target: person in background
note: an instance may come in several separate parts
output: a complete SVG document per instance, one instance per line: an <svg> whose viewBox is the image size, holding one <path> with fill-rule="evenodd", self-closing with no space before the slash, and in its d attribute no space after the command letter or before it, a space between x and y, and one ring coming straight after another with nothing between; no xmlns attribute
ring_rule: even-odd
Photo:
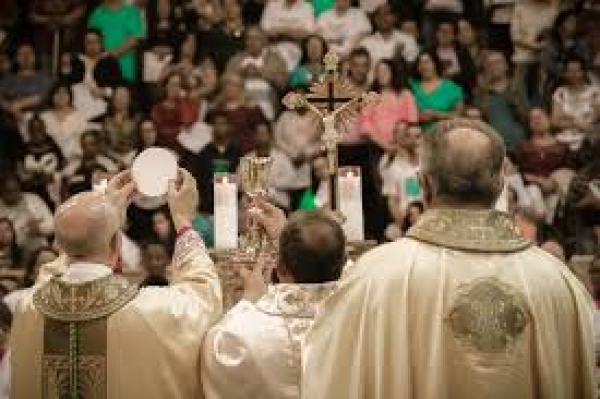
<svg viewBox="0 0 600 399"><path fill-rule="evenodd" d="M485 39L488 46L491 49L502 52L505 58L509 59L513 52L513 44L511 38L510 25L516 0L485 0L484 4L486 8L488 16L485 27L486 35Z"/></svg>
<svg viewBox="0 0 600 399"><path fill-rule="evenodd" d="M567 145L558 141L552 134L552 126L547 112L540 108L534 108L530 111L529 120L530 135L528 139L522 142L517 152L515 161L522 175L531 199L534 214L540 219L550 223L554 220L556 208L559 201L566 193L570 180L573 176L572 168L572 156Z"/></svg>
<svg viewBox="0 0 600 399"><path fill-rule="evenodd" d="M32 44L26 43L22 43L17 47L15 58L16 65L14 72L0 80L0 109L12 117L14 122L22 122L25 112L30 111L41 105L51 87L51 80L44 74L37 70L38 65L36 52Z"/></svg>
<svg viewBox="0 0 600 399"><path fill-rule="evenodd" d="M104 44L107 54L118 59L123 77L130 82L135 82L137 78L137 71L138 65L136 59L136 49L141 39L145 37L146 33L145 25L140 10L134 5L128 4L123 0L104 0L101 4L94 9L88 21L88 26L96 28L102 32Z"/></svg>
<svg viewBox="0 0 600 399"><path fill-rule="evenodd" d="M434 49L438 58L441 62L443 66L442 73L444 77L452 80L463 89L468 101L471 97L471 93L476 81L476 68L475 63L468 49L464 47L457 39L457 25L450 22L441 22L437 27L435 44Z"/></svg>
<svg viewBox="0 0 600 399"><path fill-rule="evenodd" d="M565 69L569 60L578 59L582 61L584 70L588 71L592 68L594 55L592 46L588 38L584 33L582 24L580 23L578 13L573 9L565 9L557 16L549 36L548 41L545 45L540 54L540 59L541 67L547 79L547 85L551 90L558 86L564 77Z"/></svg>
<svg viewBox="0 0 600 399"><path fill-rule="evenodd" d="M145 275L140 284L141 287L154 286L169 286L169 281L167 277L167 269L171 262L172 253L168 246L161 241L151 239L143 244L142 251L142 265Z"/></svg>
<svg viewBox="0 0 600 399"><path fill-rule="evenodd" d="M220 23L213 25L210 29L199 36L199 47L213 60L218 71L222 73L225 69L229 60L235 55L243 51L244 43L243 39L244 25L244 18L242 18L241 6L239 0L223 0L223 19Z"/></svg>
<svg viewBox="0 0 600 399"><path fill-rule="evenodd" d="M154 239L165 245L168 251L168 256L172 255L175 243L176 233L173 222L165 208L152 212L152 225L151 234Z"/></svg>
<svg viewBox="0 0 600 399"><path fill-rule="evenodd" d="M379 163L379 172L383 182L382 193L387 201L388 211L392 219L391 223L386 229L386 238L392 240L401 236L409 213L409 204L416 202L421 202L425 201L419 175L420 166L419 147L422 131L418 124L409 124L400 122L395 125L394 132L394 139L395 151L384 154Z"/></svg>
<svg viewBox="0 0 600 399"><path fill-rule="evenodd" d="M163 100L152 107L151 116L156 126L157 132L157 145L168 148L178 154L184 153L177 139L184 129L189 127L195 123L198 119L200 110L198 101L190 96L187 77L181 72L176 71L169 74L164 81L164 95Z"/></svg>
<svg viewBox="0 0 600 399"><path fill-rule="evenodd" d="M315 19L313 7L311 2L303 0L276 0L267 2L261 20L261 27L269 38L271 43L286 63L287 69L291 73L299 64L302 54L300 44L307 36L314 33L315 29Z"/></svg>
<svg viewBox="0 0 600 399"><path fill-rule="evenodd" d="M485 50L482 43L481 32L472 21L462 18L456 23L456 34L457 44L467 51L477 70L481 69L482 62L485 58Z"/></svg>
<svg viewBox="0 0 600 399"><path fill-rule="evenodd" d="M137 127L136 137L136 141L138 145L136 155L148 148L152 147L157 146L158 135L155 123L151 118L145 118L140 121Z"/></svg>
<svg viewBox="0 0 600 399"><path fill-rule="evenodd" d="M87 129L87 122L84 116L73 107L73 93L70 85L65 82L60 82L50 91L49 98L49 109L41 113L40 117L45 123L47 134L56 142L66 160L72 160L81 155L80 139L82 134Z"/></svg>
<svg viewBox="0 0 600 399"><path fill-rule="evenodd" d="M19 164L18 172L21 179L26 190L40 195L52 209L58 201L56 186L60 179L59 172L65 167L65 160L56 142L47 134L45 122L35 113L28 122L27 135L30 139L25 146L25 152L23 157Z"/></svg>
<svg viewBox="0 0 600 399"><path fill-rule="evenodd" d="M143 61L142 80L144 87L143 93L147 97L144 106L145 109L149 109L154 103L160 100L160 88L161 78L163 78L169 73L169 67L173 61L174 53L176 45L174 37L167 32L161 32L146 42L143 54Z"/></svg>
<svg viewBox="0 0 600 399"><path fill-rule="evenodd" d="M409 204L407 208L406 215L402 228L402 232L405 233L409 231L412 226L416 225L420 218L424 214L425 210L423 202L416 201Z"/></svg>
<svg viewBox="0 0 600 399"><path fill-rule="evenodd" d="M222 77L220 91L215 101L214 110L226 115L230 128L230 138L242 154L244 154L254 149L253 133L257 125L263 121L265 117L260 107L256 105L252 98L246 91L243 78L238 74L227 74Z"/></svg>
<svg viewBox="0 0 600 399"><path fill-rule="evenodd" d="M103 132L105 139L107 154L122 168L129 167L132 163L135 156L137 145L136 131L140 121L140 116L136 111L131 90L126 86L118 86L114 90L110 103L108 112L103 121Z"/></svg>
<svg viewBox="0 0 600 399"><path fill-rule="evenodd" d="M411 90L415 98L419 111L419 119L422 123L426 131L431 130L436 123L441 120L448 119L461 114L464 103L464 93L462 88L443 76L444 68L436 53L432 52L424 51L417 57L415 77L410 82Z"/></svg>
<svg viewBox="0 0 600 399"><path fill-rule="evenodd" d="M342 57L348 57L353 49L357 47L364 38L371 33L372 29L371 24L363 9L356 7L351 7L351 0L335 0L335 4L334 8L321 14L317 20L317 27L316 32L326 40L330 49L334 51Z"/></svg>
<svg viewBox="0 0 600 399"><path fill-rule="evenodd" d="M12 326L13 318L12 314L8 308L4 303L0 303L0 399L10 399L10 349L8 344L10 339L10 335Z"/></svg>
<svg viewBox="0 0 600 399"><path fill-rule="evenodd" d="M422 15L421 28L424 45L430 47L434 45L436 40L436 30L439 25L444 22L455 23L464 13L465 9L469 2L462 0L424 0L422 3Z"/></svg>
<svg viewBox="0 0 600 399"><path fill-rule="evenodd" d="M239 148L232 139L233 132L231 123L226 112L216 110L209 116L208 121L213 127L212 133L213 137L211 142L203 149L201 150L195 158L191 170L198 184L198 190L200 194L200 213L211 216L214 212L214 203L213 182L215 173L236 173L242 155Z"/></svg>
<svg viewBox="0 0 600 399"><path fill-rule="evenodd" d="M41 54L45 65L45 70L55 72L51 69L57 67L57 65L52 65L52 59L53 51L58 51L62 52L67 49L72 49L77 40L76 33L80 22L87 10L86 2L82 0L32 0L29 5L29 17L33 25L32 37L35 38L37 47L45 51ZM60 35L61 49L54 49L54 36Z"/></svg>
<svg viewBox="0 0 600 399"><path fill-rule="evenodd" d="M49 239L54 232L54 225L51 211L41 197L33 193L22 191L22 185L16 176L7 176L0 180L0 217L5 217L10 219L15 227L17 240L18 244L24 249L26 255L31 253L41 246L47 245Z"/></svg>
<svg viewBox="0 0 600 399"><path fill-rule="evenodd" d="M79 192L91 190L93 186L93 182L94 174L100 171L107 173L115 173L118 169L117 165L107 156L103 154L103 150L99 132L94 130L88 130L81 135L81 142L82 154L69 162L62 173L65 180L64 184L68 191L71 195Z"/></svg>
<svg viewBox="0 0 600 399"><path fill-rule="evenodd" d="M539 58L540 52L545 47L544 35L553 25L558 13L558 0L522 0L515 3L514 9L510 25L511 37L514 47L512 59L515 68L514 71L515 87L522 91L521 97L528 98L530 104L534 99L529 96L529 89L527 86L527 76L532 73L532 70Z"/></svg>
<svg viewBox="0 0 600 399"><path fill-rule="evenodd" d="M375 32L361 40L360 46L368 50L371 58L372 64L375 65L382 59L394 59L398 54L408 63L413 63L419 52L419 47L414 37L401 31L396 28L396 18L391 7L387 2L376 8L374 16L375 28Z"/></svg>
<svg viewBox="0 0 600 399"><path fill-rule="evenodd" d="M147 28L147 40L151 42L155 42L157 38L161 37L170 36L176 39L184 33L186 27L182 15L178 15L178 1L172 0L151 0L145 8L145 13Z"/></svg>
<svg viewBox="0 0 600 399"><path fill-rule="evenodd" d="M328 51L327 44L323 38L317 35L308 35L302 42L302 57L300 60L300 64L291 72L289 79L289 85L294 88L305 88L318 79L323 72L323 57Z"/></svg>
<svg viewBox="0 0 600 399"><path fill-rule="evenodd" d="M22 270L24 266L23 252L17 241L16 231L12 222L8 217L0 217L0 274L3 274L7 270Z"/></svg>
<svg viewBox="0 0 600 399"><path fill-rule="evenodd" d="M592 83L589 79L585 61L573 55L565 61L565 66L562 85L556 89L552 97L552 121L557 130L556 136L559 141L567 144L572 151L579 150L585 138L591 131L596 118L595 109L600 103L600 86Z"/></svg>
<svg viewBox="0 0 600 399"><path fill-rule="evenodd" d="M366 106L362 110L359 117L359 131L380 148L382 152L389 152L393 151L394 128L399 123L409 124L418 122L419 114L415 100L408 87L408 81L406 77L406 69L403 63L395 63L387 59L383 59L374 66L374 82L372 86L372 90L381 94L380 102Z"/></svg>
<svg viewBox="0 0 600 399"><path fill-rule="evenodd" d="M268 39L264 31L259 26L251 26L244 31L244 51L234 56L229 61L225 73L227 75L237 74L243 78L244 86L247 93L260 107L263 113L269 120L273 119L279 107L279 92L284 89L287 81L288 70L285 62L278 53L268 47Z"/></svg>
<svg viewBox="0 0 600 399"><path fill-rule="evenodd" d="M514 154L518 146L525 138L525 131L522 121L525 116L521 114L525 108L523 99L518 99L518 91L514 86L514 82L509 74L509 65L503 53L499 51L491 51L483 58L483 70L479 76L474 101L482 110L487 121L502 137L509 154Z"/></svg>
<svg viewBox="0 0 600 399"><path fill-rule="evenodd" d="M57 250L51 247L41 247L32 254L26 266L24 279L23 280L23 288L13 291L2 298L2 302L7 305L11 313L14 314L21 301L26 295L32 291L38 277L41 267L45 264L52 262L58 258L59 254Z"/></svg>

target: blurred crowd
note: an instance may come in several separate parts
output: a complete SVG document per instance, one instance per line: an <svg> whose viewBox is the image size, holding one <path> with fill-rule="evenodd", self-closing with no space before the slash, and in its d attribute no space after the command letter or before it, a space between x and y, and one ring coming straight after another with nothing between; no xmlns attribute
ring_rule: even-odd
<svg viewBox="0 0 600 399"><path fill-rule="evenodd" d="M137 154L152 145L170 149L197 180L202 200L194 224L209 246L214 242L212 181L216 173L236 173L241 157L250 153L273 158L268 184L270 200L288 212L327 206L327 167L320 142L321 120L309 110L286 110L280 100L289 90L304 91L324 72L323 57L330 49L342 58L340 69L354 88L381 93L381 101L364 107L356 118L338 127L344 132L339 151L340 165L360 166L366 238L383 242L401 237L427 208L419 172L419 140L440 120L459 116L486 120L495 128L507 144L506 187L497 207L511 214L524 234L564 260L593 257L600 252L600 21L600 1L518 0L246 0L3 0L0 6L0 289L10 309L35 279L39 265L58 256L53 243L53 209L71 195L89 189L120 170L128 168ZM175 232L167 211L137 205L128 210L122 271L139 275L144 284L169 284L165 271L174 247Z"/></svg>

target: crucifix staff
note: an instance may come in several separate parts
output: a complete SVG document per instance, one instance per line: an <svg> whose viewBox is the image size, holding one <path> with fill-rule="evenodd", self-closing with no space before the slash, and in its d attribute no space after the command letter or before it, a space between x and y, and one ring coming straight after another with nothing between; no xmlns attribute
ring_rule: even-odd
<svg viewBox="0 0 600 399"><path fill-rule="evenodd" d="M321 119L324 131L321 137L327 158L329 182L329 202L332 211L338 208L337 178L338 166L338 144L342 137L335 124L340 122L338 116L343 119L350 119L349 117L343 118L344 112L359 107L364 103L372 102L378 99L378 95L374 93L360 93L344 78L337 73L339 59L336 54L330 52L324 57L325 73L318 82L314 83L310 88L311 93L307 95L291 92L286 95L283 100L284 105L290 109L307 108ZM325 105L326 109L322 110L318 105Z"/></svg>

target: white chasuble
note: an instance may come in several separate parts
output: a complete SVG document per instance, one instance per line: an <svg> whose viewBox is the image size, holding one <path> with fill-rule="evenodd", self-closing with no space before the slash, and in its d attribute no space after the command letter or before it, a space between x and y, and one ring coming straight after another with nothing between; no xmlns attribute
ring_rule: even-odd
<svg viewBox="0 0 600 399"><path fill-rule="evenodd" d="M223 319L208 332L204 345L202 363L202 380L206 399L300 399L301 361L301 342L312 323L319 304L334 291L336 283L321 284L278 284L269 287L268 293L255 304L245 300L241 301L226 314Z"/></svg>
<svg viewBox="0 0 600 399"><path fill-rule="evenodd" d="M312 328L305 340L303 369L302 398L307 399L470 399L542 398L546 399L593 398L596 386L591 299L583 286L567 267L551 255L531 245L517 233L511 220L503 213L485 210L439 210L428 211L404 239L371 250L361 258L333 295L324 302Z"/></svg>

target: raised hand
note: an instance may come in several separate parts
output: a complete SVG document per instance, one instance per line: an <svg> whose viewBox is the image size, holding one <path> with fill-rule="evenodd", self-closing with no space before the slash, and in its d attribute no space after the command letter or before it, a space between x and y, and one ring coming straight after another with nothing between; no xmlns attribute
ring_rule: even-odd
<svg viewBox="0 0 600 399"><path fill-rule="evenodd" d="M177 181L173 180L169 182L168 199L168 203L173 221L177 230L179 230L184 227L190 225L193 219L196 215L199 202L199 197L196 182L193 176L185 169L179 168Z"/></svg>

